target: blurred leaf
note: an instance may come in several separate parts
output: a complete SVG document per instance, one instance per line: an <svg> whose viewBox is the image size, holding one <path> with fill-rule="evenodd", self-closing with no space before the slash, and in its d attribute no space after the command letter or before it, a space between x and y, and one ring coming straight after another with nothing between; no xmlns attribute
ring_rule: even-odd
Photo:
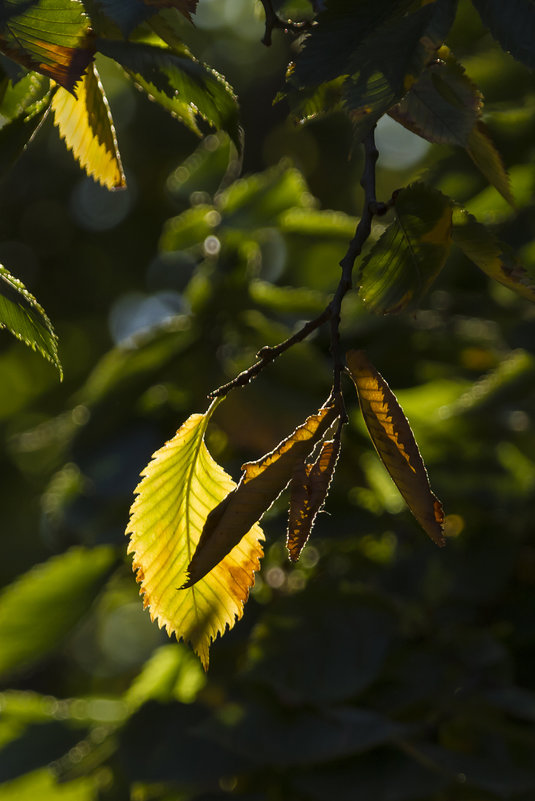
<svg viewBox="0 0 535 801"><path fill-rule="evenodd" d="M35 567L4 589L0 597L0 638L3 644L0 654L0 675L5 675L26 667L54 651L77 622L89 609L115 562L116 557L113 548L102 546L94 549L74 548Z"/></svg>
<svg viewBox="0 0 535 801"><path fill-rule="evenodd" d="M289 519L287 538L287 547L291 561L297 561L302 550L308 540L313 527L316 516L324 504L334 473L340 450L340 437L334 440L324 441L319 454L315 462L311 464L303 463L295 467L290 486L290 496Z"/></svg>
<svg viewBox="0 0 535 801"><path fill-rule="evenodd" d="M221 75L195 59L184 46L180 52L170 48L100 39L98 43L99 51L118 62L127 72L138 86L191 129L194 133L201 134L196 119L198 115L214 128L225 130L239 149L240 144L237 101L232 89Z"/></svg>
<svg viewBox="0 0 535 801"><path fill-rule="evenodd" d="M438 50L437 59L428 66L400 103L388 112L391 116L409 130L432 142L467 147L470 134L479 116L482 103L482 95L466 74L464 68L454 59L447 47Z"/></svg>
<svg viewBox="0 0 535 801"><path fill-rule="evenodd" d="M431 491L426 469L408 422L394 395L383 378L368 360L363 351L350 351L347 355L348 368L356 387L363 416L377 452L412 513L432 540L439 546L445 545L444 534L444 515L441 503Z"/></svg>
<svg viewBox="0 0 535 801"><path fill-rule="evenodd" d="M295 466L306 458L338 416L338 409L334 406L324 406L316 414L312 415L272 451L257 461L246 463L242 466L243 474L237 487L222 499L207 517L199 540L187 570L188 576L185 587L191 587L202 578L234 548L270 507L291 479Z"/></svg>
<svg viewBox="0 0 535 801"><path fill-rule="evenodd" d="M191 14L195 13L198 0L127 0L97 0L98 4L103 10L107 17L113 21L119 28L125 38L140 24L164 8L176 8L187 18L191 20Z"/></svg>
<svg viewBox="0 0 535 801"><path fill-rule="evenodd" d="M206 684L206 679L197 659L190 651L180 644L162 646L157 649L146 663L125 694L125 699L128 704L135 709L150 700L165 702L175 700L185 703L193 701L197 693Z"/></svg>
<svg viewBox="0 0 535 801"><path fill-rule="evenodd" d="M95 65L91 63L77 88L76 97L60 87L53 97L51 105L54 115L54 121L68 149L72 150L74 156L89 175L109 189L125 188L126 184L117 143L115 131L108 102Z"/></svg>
<svg viewBox="0 0 535 801"><path fill-rule="evenodd" d="M190 642L206 670L211 641L241 618L263 551L260 542L264 538L261 529L253 524L243 540L209 576L193 588L179 591L184 582L188 566L209 512L232 491L235 484L210 455L204 443L204 434L216 402L205 415L192 415L169 442L153 455L153 459L142 473L143 479L136 489L137 497L132 505L130 522L126 532L130 534L129 552L134 554L132 567L141 586L140 592L144 597L144 607L148 606L151 616L171 634Z"/></svg>
<svg viewBox="0 0 535 801"><path fill-rule="evenodd" d="M283 233L322 238L328 237L339 238L344 240L351 239L354 235L358 220L339 211L325 210L320 210L312 208L304 208L294 207L283 213L279 219L279 228Z"/></svg>
<svg viewBox="0 0 535 801"><path fill-rule="evenodd" d="M182 250L202 244L206 237L213 233L221 221L221 216L213 206L200 205L193 208L188 209L178 216L170 219L165 223L160 240L160 247L163 251Z"/></svg>
<svg viewBox="0 0 535 801"><path fill-rule="evenodd" d="M518 164L509 169L509 176L511 187L511 193L515 203L514 207L502 197L497 196L494 187L487 187L465 203L466 208L479 219L491 224L497 224L512 218L518 213L518 209L522 209L533 205L535 190L535 173L529 164Z"/></svg>
<svg viewBox="0 0 535 801"><path fill-rule="evenodd" d="M452 213L450 200L439 192L421 183L416 183L400 191L395 200L394 206L396 218L362 260L360 271L360 294L365 304L376 314L390 314L397 313L420 300L439 274L448 256L451 240L451 227Z"/></svg>
<svg viewBox="0 0 535 801"><path fill-rule="evenodd" d="M469 136L468 143L468 153L476 165L487 179L514 209L515 206L515 198L512 191L508 175L500 155L493 143L484 124L480 121L473 129Z"/></svg>
<svg viewBox="0 0 535 801"><path fill-rule="evenodd" d="M494 237L490 230L476 220L474 216L463 209L456 207L453 212L453 225L452 234L453 240L460 248L467 257L490 277L529 300L535 303L535 276L527 269L521 265L512 249Z"/></svg>
<svg viewBox="0 0 535 801"><path fill-rule="evenodd" d="M287 708L270 704L248 703L235 720L225 721L225 707L215 720L206 722L200 729L206 736L259 764L273 767L307 765L323 762L349 755L359 754L391 740L400 734L401 727L376 712L351 706L334 706L319 709Z"/></svg>
<svg viewBox="0 0 535 801"><path fill-rule="evenodd" d="M328 298L324 293L304 287L301 288L275 285L268 281L255 280L250 282L249 290L252 300L261 307L283 314L310 316L316 316L327 306Z"/></svg>
<svg viewBox="0 0 535 801"><path fill-rule="evenodd" d="M535 6L531 0L510 0L505 4L499 0L472 0L480 15L483 23L506 52L510 52L512 56L531 68L535 68L535 51L532 44L535 39Z"/></svg>
<svg viewBox="0 0 535 801"><path fill-rule="evenodd" d="M189 199L193 192L207 192L211 197L215 194L226 175L238 161L235 157L235 151L229 137L221 132L217 134L212 134L205 138L190 157L186 159L172 172L167 181L167 189L174 198L181 199Z"/></svg>
<svg viewBox="0 0 535 801"><path fill-rule="evenodd" d="M7 328L12 334L52 363L58 369L61 379L63 374L57 351L57 337L47 316L34 297L29 293L21 282L10 274L4 267L0 264L0 328Z"/></svg>
<svg viewBox="0 0 535 801"><path fill-rule="evenodd" d="M68 90L72 90L92 59L94 52L88 17L85 13L83 4L77 0L37 0L33 3L26 0L5 0L0 9L0 51L29 69L34 70L50 77Z"/></svg>
<svg viewBox="0 0 535 801"><path fill-rule="evenodd" d="M43 768L0 785L0 801L45 801L95 801L96 783L94 777L84 777L71 782L63 783L58 783L50 769Z"/></svg>

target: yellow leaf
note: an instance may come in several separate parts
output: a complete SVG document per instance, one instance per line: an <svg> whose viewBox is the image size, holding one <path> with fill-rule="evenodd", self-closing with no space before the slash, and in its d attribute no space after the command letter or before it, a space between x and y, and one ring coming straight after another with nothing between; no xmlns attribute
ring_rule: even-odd
<svg viewBox="0 0 535 801"><path fill-rule="evenodd" d="M346 356L350 374L356 387L363 416L374 445L385 466L412 513L433 541L441 547L446 543L443 534L444 515L441 503L432 492L429 483L427 472L409 424L396 398L383 378L368 360L364 352L352 350Z"/></svg>
<svg viewBox="0 0 535 801"><path fill-rule="evenodd" d="M61 87L57 89L51 104L54 115L54 120L66 145L87 173L109 189L125 188L126 184L117 143L112 117L106 97L95 66L93 64L88 67L76 89L76 97Z"/></svg>
<svg viewBox="0 0 535 801"><path fill-rule="evenodd" d="M312 464L299 464L294 472L291 483L291 493L287 539L287 547L291 561L297 561L302 550L308 540L313 527L316 516L323 504L327 495L334 472L340 449L340 439L324 441L318 459Z"/></svg>
<svg viewBox="0 0 535 801"><path fill-rule="evenodd" d="M212 458L204 443L204 436L210 415L218 402L214 403L205 415L195 414L188 419L172 439L153 455L152 460L142 473L143 478L136 489L137 497L132 506L130 522L126 533L130 535L129 552L133 553L133 568L152 619L157 619L160 627L191 643L206 670L210 642L240 619L263 554L261 542L264 537L259 525L254 525L208 576L191 589L179 590L187 576L187 567L196 548L207 516L235 487L235 483Z"/></svg>
<svg viewBox="0 0 535 801"><path fill-rule="evenodd" d="M208 517L197 548L188 569L188 580L184 586L191 587L210 571L239 542L252 525L262 517L290 481L296 465L303 462L339 414L335 406L321 407L317 414L312 415L275 449L257 461L244 464L242 468L244 472L236 489L215 508Z"/></svg>

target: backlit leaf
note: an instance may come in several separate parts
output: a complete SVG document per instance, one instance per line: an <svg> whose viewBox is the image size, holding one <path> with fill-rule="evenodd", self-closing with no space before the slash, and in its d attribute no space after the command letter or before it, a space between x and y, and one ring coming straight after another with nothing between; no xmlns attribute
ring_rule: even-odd
<svg viewBox="0 0 535 801"><path fill-rule="evenodd" d="M94 52L94 46L90 30L90 24L82 3L77 0L36 0L32 2L25 0L5 0L0 7L0 50L29 69L34 70L50 77L67 89L72 90L92 59Z"/></svg>
<svg viewBox="0 0 535 801"><path fill-rule="evenodd" d="M107 578L116 558L114 550L106 545L92 549L75 548L36 566L5 588L0 596L0 637L2 644L0 651L0 676L28 666L54 650L92 604L96 594Z"/></svg>
<svg viewBox="0 0 535 801"><path fill-rule="evenodd" d="M466 75L464 69L453 57L445 47L437 54L441 57L429 65L399 104L389 111L390 116L410 130L431 142L467 147L470 134L479 116L482 103L481 93Z"/></svg>
<svg viewBox="0 0 535 801"><path fill-rule="evenodd" d="M322 507L327 495L334 472L340 449L340 438L325 441L317 458L313 464L300 463L294 471L290 486L290 497L289 520L287 539L287 547L291 561L297 561L302 550L308 540L314 524L316 516Z"/></svg>
<svg viewBox="0 0 535 801"><path fill-rule="evenodd" d="M193 58L184 45L179 53L173 49L141 43L99 40L99 51L118 62L127 72L139 87L197 134L201 134L196 120L198 115L214 128L225 130L239 149L240 143L237 100L230 86L220 74Z"/></svg>
<svg viewBox="0 0 535 801"><path fill-rule="evenodd" d="M215 507L207 518L202 534L188 569L188 579L184 587L191 587L210 571L222 560L269 508L290 481L296 465L304 461L337 417L338 413L335 406L326 406L310 417L272 451L257 461L247 463L242 466L243 473L238 486Z"/></svg>
<svg viewBox="0 0 535 801"><path fill-rule="evenodd" d="M510 52L512 56L531 68L535 68L535 50L533 44L535 40L535 3L531 0L509 0L505 3L501 0L471 0L478 11L484 24L505 51Z"/></svg>
<svg viewBox="0 0 535 801"><path fill-rule="evenodd" d="M10 274L4 267L0 264L0 328L6 328L15 336L56 366L62 378L62 370L57 351L57 337L47 316L42 308L33 296L29 293L21 282Z"/></svg>
<svg viewBox="0 0 535 801"><path fill-rule="evenodd" d="M374 312L380 314L398 313L421 298L439 274L448 256L451 240L451 229L452 211L449 199L437 191L417 182L400 191L395 200L395 220L385 231L363 260L360 273L360 295L368 307Z"/></svg>
<svg viewBox="0 0 535 801"><path fill-rule="evenodd" d="M443 534L444 515L441 503L431 491L427 472L409 424L395 396L384 379L368 360L364 352L352 350L347 355L347 362L350 374L355 384L363 416L373 443L381 459L412 513L429 536L437 545L442 546L446 543Z"/></svg>
<svg viewBox="0 0 535 801"><path fill-rule="evenodd" d="M76 89L76 97L62 88L58 89L52 100L52 108L54 115L54 120L65 143L87 173L109 189L121 188L126 185L109 105L95 66L90 65Z"/></svg>
<svg viewBox="0 0 535 801"><path fill-rule="evenodd" d="M486 127L481 121L471 131L468 141L468 153L476 165L487 179L507 201L511 206L515 207L515 199L511 189L509 178L500 155L493 143Z"/></svg>
<svg viewBox="0 0 535 801"><path fill-rule="evenodd" d="M263 553L261 542L263 534L259 526L251 525L242 539L210 574L193 588L179 591L187 577L187 569L208 515L233 489L236 485L210 455L204 442L204 436L215 402L207 413L193 415L183 424L174 437L157 452L142 474L143 478L136 489L137 497L132 506L130 522L127 531L130 535L129 552L133 553L133 569L141 586L140 591L152 617L171 634L190 642L206 669L209 661L209 648L212 640L221 635L240 618Z"/></svg>
<svg viewBox="0 0 535 801"><path fill-rule="evenodd" d="M5 77L0 83L0 176L8 170L24 151L34 136L46 117L50 102L50 82L48 78L35 72L30 72L14 82Z"/></svg>
<svg viewBox="0 0 535 801"><path fill-rule="evenodd" d="M516 256L511 248L497 239L487 227L477 221L475 217L463 209L455 208L453 212L453 224L452 235L454 243L460 247L467 257L490 277L531 301L535 303L535 276L526 268L520 264Z"/></svg>

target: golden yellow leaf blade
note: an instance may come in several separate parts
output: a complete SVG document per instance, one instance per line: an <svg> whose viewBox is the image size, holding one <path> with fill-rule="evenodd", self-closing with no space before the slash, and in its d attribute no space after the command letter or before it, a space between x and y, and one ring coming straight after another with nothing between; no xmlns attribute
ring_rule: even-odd
<svg viewBox="0 0 535 801"><path fill-rule="evenodd" d="M188 580L184 586L191 587L210 571L238 543L244 535L265 513L290 481L296 464L304 461L338 416L336 406L321 407L317 414L312 415L275 449L257 461L244 464L242 477L237 487L208 517L197 548L188 569Z"/></svg>
<svg viewBox="0 0 535 801"><path fill-rule="evenodd" d="M87 173L109 189L125 188L126 183L119 152L112 118L107 99L94 64L90 64L76 89L76 97L61 87L57 89L51 104L54 115L54 121L66 145Z"/></svg>
<svg viewBox="0 0 535 801"><path fill-rule="evenodd" d="M169 442L156 452L142 474L142 480L136 489L137 496L131 508L131 516L127 532L130 536L128 552L133 553L133 568L152 619L156 619L161 627L190 643L207 669L210 643L240 618L263 553L261 542L264 538L260 526L254 525L208 576L191 589L180 590L187 576L186 571L199 540L207 515L235 488L235 483L212 458L204 442L204 435L210 415L192 415Z"/></svg>
<svg viewBox="0 0 535 801"><path fill-rule="evenodd" d="M368 360L363 351L352 350L346 357L350 374L356 387L363 416L374 445L387 470L413 514L429 536L437 545L442 546L446 543L443 534L444 515L441 503L431 491L427 472L409 424L395 396L384 379Z"/></svg>
<svg viewBox="0 0 535 801"><path fill-rule="evenodd" d="M291 492L287 538L287 547L291 561L297 561L310 536L317 515L324 503L332 480L340 450L340 438L324 442L318 457L312 465L301 464L294 471L291 483Z"/></svg>

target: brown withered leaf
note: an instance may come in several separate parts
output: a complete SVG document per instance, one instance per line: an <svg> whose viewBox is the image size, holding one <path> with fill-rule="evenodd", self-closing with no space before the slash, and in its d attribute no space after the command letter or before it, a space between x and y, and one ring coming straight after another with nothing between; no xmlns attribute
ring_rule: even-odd
<svg viewBox="0 0 535 801"><path fill-rule="evenodd" d="M372 441L381 459L412 513L432 540L439 546L446 545L443 533L444 523L444 515L441 503L431 491L427 472L409 424L395 396L384 379L368 360L364 352L353 350L346 355L349 371L356 387L362 413Z"/></svg>
<svg viewBox="0 0 535 801"><path fill-rule="evenodd" d="M202 578L223 559L270 507L291 480L296 465L304 461L338 416L338 409L334 405L322 407L317 414L312 415L288 437L281 442L275 449L257 461L244 464L242 477L238 485L208 516L195 552L188 568L188 579L183 588L191 587Z"/></svg>
<svg viewBox="0 0 535 801"><path fill-rule="evenodd" d="M317 515L324 503L332 480L340 450L340 438L323 442L318 458L311 464L300 463L294 471L290 486L291 495L290 499L289 518L287 537L287 546L290 558L294 562L298 560L301 552L309 538Z"/></svg>

